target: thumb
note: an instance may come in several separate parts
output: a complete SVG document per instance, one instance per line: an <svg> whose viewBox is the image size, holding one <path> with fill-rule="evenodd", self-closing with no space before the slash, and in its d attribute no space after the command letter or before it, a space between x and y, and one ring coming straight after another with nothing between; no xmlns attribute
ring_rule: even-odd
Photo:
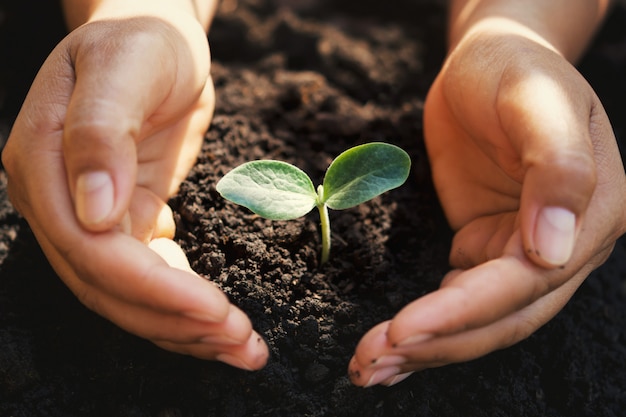
<svg viewBox="0 0 626 417"><path fill-rule="evenodd" d="M94 231L107 230L119 223L127 210L137 174L137 158L136 143L145 132L144 122L166 98L175 75L169 60L159 56L159 45L141 45L149 37L115 33L115 28L99 23L94 31L92 24L78 29L74 39L79 40L69 47L75 70L75 86L70 99L66 115L63 138L63 151L69 184L73 199L77 218L86 229Z"/></svg>
<svg viewBox="0 0 626 417"><path fill-rule="evenodd" d="M574 249L577 234L581 227L581 221L595 190L597 181L596 165L591 132L597 126L610 126L598 100L591 89L578 74L569 73L567 77L557 78L536 76L517 89L515 103L508 106L509 114L502 118L504 127L520 153L523 174L520 213L520 223L524 245L528 257L538 265L549 268L563 266L569 261Z"/></svg>
<svg viewBox="0 0 626 417"><path fill-rule="evenodd" d="M570 154L563 150L550 152L546 152L546 163L537 163L528 170L524 182L522 197L522 206L520 210L524 244L529 258L539 265L546 267L564 266L570 259L573 252L578 231L581 227L581 220L595 188L596 179L594 163L583 154Z"/></svg>
<svg viewBox="0 0 626 417"><path fill-rule="evenodd" d="M162 237L151 240L148 247L161 256L168 264L171 267L187 271L195 274L191 267L186 255L180 246L172 240L167 238Z"/></svg>

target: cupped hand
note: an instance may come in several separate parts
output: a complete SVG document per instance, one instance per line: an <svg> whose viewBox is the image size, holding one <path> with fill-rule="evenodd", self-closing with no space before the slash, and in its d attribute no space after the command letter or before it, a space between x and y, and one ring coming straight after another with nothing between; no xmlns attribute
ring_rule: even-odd
<svg viewBox="0 0 626 417"><path fill-rule="evenodd" d="M72 292L88 307L130 332L150 340L165 349L208 359L216 359L246 369L258 369L265 364L268 354L267 347L242 311L233 306L218 288L192 271L182 250L173 242L174 226L171 213L165 203L185 177L195 160L213 112L213 86L209 77L209 51L205 33L193 19L177 16L170 22L153 17L93 21L74 30L52 52L37 75L17 118L2 156L9 179L9 195L16 208L27 220L52 266Z"/></svg>
<svg viewBox="0 0 626 417"><path fill-rule="evenodd" d="M523 340L556 315L590 273L607 259L616 241L626 230L626 177L611 125L599 100L583 77L561 56L550 48L520 36L483 33L466 38L450 55L429 93L425 107L425 137L435 185L447 218L456 232L450 254L452 269L444 278L439 289L410 303L392 319L376 326L362 338L348 367L353 383L362 386L395 384L415 371L473 359Z"/></svg>

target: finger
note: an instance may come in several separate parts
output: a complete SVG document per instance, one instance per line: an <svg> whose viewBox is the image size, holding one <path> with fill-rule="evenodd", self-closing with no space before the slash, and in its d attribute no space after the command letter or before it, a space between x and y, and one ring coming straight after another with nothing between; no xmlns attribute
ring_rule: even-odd
<svg viewBox="0 0 626 417"><path fill-rule="evenodd" d="M257 332L252 332L250 336L246 342L240 345L235 346L229 345L218 345L210 343L179 344L168 342L155 342L159 347L168 350L193 356L198 358L210 360L217 360L238 368L246 370L257 370L263 368L267 362L269 355L269 351L267 346L262 337Z"/></svg>
<svg viewBox="0 0 626 417"><path fill-rule="evenodd" d="M123 329L138 336L152 341L157 345L173 352L192 355L204 359L216 359L244 369L259 369L264 365L268 354L267 347L258 334L252 330L251 324L245 313L231 304L228 316L222 323L209 323L169 314L163 314L117 300L92 288L82 288L82 294L90 292L88 296L81 297L86 305L102 316L110 320Z"/></svg>
<svg viewBox="0 0 626 417"><path fill-rule="evenodd" d="M58 274L73 291L81 287L78 281L82 281L118 299L158 311L179 314L201 321L220 322L226 318L230 303L217 286L194 273L170 267L162 257L131 236L117 231L94 233L86 231L77 223L72 211L71 201L64 188L64 181L58 181L60 165L48 168L47 177L58 179L47 184L42 181L31 185L33 195L38 195L45 201L54 202L44 211L28 212L29 222L43 250ZM43 161L42 168L50 165L48 161ZM44 220L54 218L54 222ZM34 164L40 159L34 158Z"/></svg>
<svg viewBox="0 0 626 417"><path fill-rule="evenodd" d="M415 344L435 337L485 326L525 307L561 285L571 277L578 273L582 266L553 270L545 270L528 260L522 251L520 234L516 233L509 243L502 257L482 264L469 270L457 273L454 278L445 280L445 285L438 290L419 299L405 307L394 319L389 330L389 340L398 346Z"/></svg>
<svg viewBox="0 0 626 417"><path fill-rule="evenodd" d="M137 177L137 184L154 191L156 195L164 201L177 192L180 184L187 176L190 170L195 163L213 114L215 103L215 93L212 81L209 76L195 104L186 109L185 115L180 115L175 124L171 125L152 135L146 145L138 148L138 158L141 168ZM190 92L188 96L194 96Z"/></svg>
<svg viewBox="0 0 626 417"><path fill-rule="evenodd" d="M238 345L244 343L249 337L252 331L252 327L249 319L241 310L230 304L227 316L221 322L210 322L203 320L197 320L180 314L159 311L140 305L136 305L114 297L99 289L79 281L77 285L70 287L86 307L111 321L121 328L140 337L157 342L168 342L180 344L199 343L210 343L226 345Z"/></svg>
<svg viewBox="0 0 626 417"><path fill-rule="evenodd" d="M120 295L112 291L104 291L91 283L99 283L98 279L79 277L72 263L62 256L44 235L37 222L33 222L33 229L44 251L56 271L84 305L131 333L153 341L157 345L174 352L187 354L206 359L216 359L246 369L259 369L266 363L268 355L267 347L259 336L252 329L250 321L242 311L229 303L224 295L215 287L194 274L164 266L174 274L166 274L166 278L173 278L175 283L180 283L181 287L164 288L161 293L154 296L148 291L138 296L144 295L149 299L142 303L142 297L129 301L126 293ZM118 233L123 239L137 244L147 252L136 257L143 258L151 254L165 264L161 257L129 236ZM116 271L106 268L111 274L107 274L108 278L113 280L118 279L129 284L128 291L133 292L132 276L117 276ZM97 275L99 267L96 256L92 256L89 263L95 270L86 269L86 273ZM225 306L223 317L219 317L219 309ZM207 288L211 289L209 297L205 297ZM194 303L200 305L197 309L193 310ZM117 258L115 264L125 261ZM200 282L202 286L188 285ZM177 289L183 289L182 294L178 293ZM189 287L193 288L188 294ZM219 306L222 301L226 304Z"/></svg>
<svg viewBox="0 0 626 417"><path fill-rule="evenodd" d="M589 271L585 270L562 286L528 306L488 325L459 332L454 334L425 338L420 342L416 338L412 345L398 346L389 339L389 331L392 321L382 323L369 331L361 340L350 363L349 371L352 381L359 386L371 386L376 384L391 385L401 382L413 372L422 370L475 359L496 350L510 346L526 338L552 318L561 310L585 278Z"/></svg>
<svg viewBox="0 0 626 417"><path fill-rule="evenodd" d="M454 236L450 252L450 263L452 267L462 269L468 269L487 261L500 257L508 241L516 228L517 216L517 212L504 212L506 213L488 216L482 216L471 221L460 229Z"/></svg>
<svg viewBox="0 0 626 417"><path fill-rule="evenodd" d="M128 210L130 226L130 234L140 241L147 244L153 239L160 238L167 238L172 239L175 234L175 223L173 218L173 214L170 208L165 202L149 189L142 187L136 186Z"/></svg>
<svg viewBox="0 0 626 417"><path fill-rule="evenodd" d="M110 281L118 280L127 291L120 294L108 288L103 288L93 276L79 276L74 265L58 252L43 235L40 242L52 265L69 287L84 305L127 331L150 340L178 344L200 343L207 344L236 345L244 343L250 336L252 329L250 321L242 311L229 303L221 291L215 286L192 273L164 266L171 273L164 275L166 279L173 278L173 285L161 284L156 286L157 294L147 291L129 297L134 291L133 276L117 276L110 266L104 269L113 273L107 276ZM147 252L137 257L146 258L151 253L160 262L165 264L161 257L127 235L117 233L122 238L138 245ZM97 256L92 256L88 264L96 269L85 272L94 275L98 273ZM177 256L185 257L179 246L172 241L164 246L171 252L173 247L180 252ZM35 222L34 230L39 240L40 229ZM115 264L125 261L117 258ZM172 258L166 254L164 258Z"/></svg>
<svg viewBox="0 0 626 417"><path fill-rule="evenodd" d="M126 303L148 308L158 312L181 315L196 320L206 322L223 322L228 314L230 304L227 298L216 285L187 270L170 267L161 256L133 238L120 232L110 232L90 234L77 227L66 229L66 233L73 234L74 239L64 236L70 249L56 241L54 246L36 225L34 229L40 244L58 274L83 303L97 311L94 300L89 299L81 290L85 284ZM81 245L71 245L71 241L80 241Z"/></svg>
<svg viewBox="0 0 626 417"><path fill-rule="evenodd" d="M390 386L400 382L408 377L411 373L441 364L418 362L414 363L402 348L394 347L389 341L387 334L391 320L380 323L369 330L359 342L348 367L348 376L355 385L367 388L379 384Z"/></svg>
<svg viewBox="0 0 626 417"><path fill-rule="evenodd" d="M96 31L93 24L80 28L74 38L82 41L71 44L70 48L75 70L75 87L68 106L64 129L64 156L70 186L75 203L77 216L84 226L92 230L107 230L119 221L126 209L135 183L137 158L135 143L152 130L159 120L163 121L172 116L163 111L162 104L168 99L177 77L176 56L172 53L171 60L163 56L164 51L172 51L171 45L156 30L149 36L142 30L131 25L125 31L125 38L107 46L106 39L121 39L118 25L99 24ZM198 96L201 87L198 83L196 93L179 105L185 108ZM169 110L181 112L180 108ZM160 68L155 74L153 68Z"/></svg>
<svg viewBox="0 0 626 417"><path fill-rule="evenodd" d="M156 311L142 306L131 304L113 297L93 287L85 285L78 290L81 295L81 302L93 311L111 321L121 328L137 336L156 342L168 342L178 344L191 344L196 343L230 345L239 345L245 342L253 331L250 321L243 311L230 304L226 318L220 322L211 322L196 320L179 314Z"/></svg>
<svg viewBox="0 0 626 417"><path fill-rule="evenodd" d="M151 241L148 245L148 247L158 254L167 262L169 266L194 273L195 273L191 268L188 258L182 249L177 243L170 239L164 238L158 238Z"/></svg>
<svg viewBox="0 0 626 417"><path fill-rule="evenodd" d="M227 312L228 301L224 294L211 282L204 279L189 270L184 256L178 256L186 265L179 265L182 269L172 268L157 254L133 239L125 236L98 236L95 242L87 246L92 255L89 265L79 263L76 258L79 254L68 254L69 263L75 265L77 274L86 282L99 288L115 297L122 299L128 302L153 308L161 311L184 314L188 317L203 321L218 322L223 320ZM110 259L116 260L113 264Z"/></svg>
<svg viewBox="0 0 626 417"><path fill-rule="evenodd" d="M568 67L553 74L536 71L527 74L520 80L515 77L504 77L502 84L504 93L499 96L497 106L503 128L520 155L523 173L523 186L521 199L520 218L524 242L529 257L538 264L547 267L562 266L571 258L580 222L591 200L597 181L597 176L593 145L590 135L590 123L609 126L608 120L594 120L605 118L600 105L588 85L576 71Z"/></svg>
<svg viewBox="0 0 626 417"><path fill-rule="evenodd" d="M176 231L176 227L172 211L169 205L163 203L163 204L158 214L155 226L153 230L152 237L153 239L162 238L173 239Z"/></svg>
<svg viewBox="0 0 626 417"><path fill-rule="evenodd" d="M583 227L583 219L589 218L597 225L605 226L609 219L619 218L613 213L609 213L607 219L600 219L601 211L596 203L592 217L584 215L593 197L597 195L603 195L604 205L602 211L606 210L617 197L605 193L615 193L620 189L614 181L620 177L615 175L616 170L607 175L600 172L616 166L614 159L619 153L615 146L615 138L609 120L600 103L594 95L594 101L588 121L579 139L580 143L564 149L549 162L545 160L529 169L522 197L521 224L525 245L531 259L539 264L559 266L570 260L578 237ZM552 193L546 192L550 188L554 188ZM603 236L598 228L598 235ZM584 226L591 227L589 222ZM551 178L546 182L545 177ZM592 136L594 141L590 142Z"/></svg>

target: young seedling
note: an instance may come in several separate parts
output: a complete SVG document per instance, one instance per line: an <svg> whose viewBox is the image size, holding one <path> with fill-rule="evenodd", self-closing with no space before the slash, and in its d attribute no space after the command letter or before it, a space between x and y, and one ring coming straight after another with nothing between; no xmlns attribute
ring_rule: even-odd
<svg viewBox="0 0 626 417"><path fill-rule="evenodd" d="M228 172L217 184L217 191L226 199L243 206L262 217L273 220L290 220L306 215L315 207L319 209L321 226L322 241L321 264L325 263L329 258L331 237L328 209L340 210L353 207L401 185L407 180L410 168L410 158L407 153L398 147L390 144L375 142L354 147L344 152L334 159L328 168L322 183L316 190L312 181L306 173L294 166L285 162L273 160L258 160L245 163Z"/></svg>

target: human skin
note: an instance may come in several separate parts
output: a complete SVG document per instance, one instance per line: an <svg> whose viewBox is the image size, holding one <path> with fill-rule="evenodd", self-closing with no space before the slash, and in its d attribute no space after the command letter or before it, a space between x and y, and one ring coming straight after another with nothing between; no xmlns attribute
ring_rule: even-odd
<svg viewBox="0 0 626 417"><path fill-rule="evenodd" d="M267 345L253 329L247 316L230 302L216 286L193 273L181 248L173 241L174 229L172 214L165 202L176 190L195 161L214 109L214 90L209 76L210 58L206 33L216 5L214 0L136 0L64 0L67 24L73 30L52 52L39 71L17 117L2 156L8 179L9 199L28 222L53 268L83 304L126 330L151 341L165 349L206 359L216 359L247 370L260 369L268 359Z"/></svg>
<svg viewBox="0 0 626 417"><path fill-rule="evenodd" d="M597 95L571 64L580 56L610 7L607 0L529 0L522 2L503 0L454 0L450 9L449 54L427 97L424 112L425 139L435 186L449 223L455 232L449 259L453 269L444 277L439 289L407 305L395 317L376 326L362 338L349 365L349 375L356 386L394 385L415 371L470 360L521 341L556 316L588 275L607 259L617 239L626 231L626 176L610 123Z"/></svg>
<svg viewBox="0 0 626 417"><path fill-rule="evenodd" d="M395 384L415 370L469 360L520 341L551 319L565 304L589 273L604 261L626 226L623 209L626 192L623 168L608 119L592 89L570 64L579 56L606 12L607 2L590 0L526 0L519 10L514 1L453 1L451 5L450 53L426 100L425 133L435 184L447 216L456 233L449 259L454 269L443 279L440 289L408 305L396 317L373 328L360 342L348 369L355 385ZM182 250L172 240L174 225L166 202L192 166L213 112L213 91L210 79L206 34L216 2L210 1L138 0L132 2L108 0L64 0L70 34L53 51L36 78L13 127L3 154L11 201L29 223L52 266L83 304L130 332L169 350L206 359L217 359L245 369L260 369L268 359L267 348L243 312L231 305L217 287L193 273ZM544 220L556 219L562 230L551 230ZM565 9L569 19L560 18Z"/></svg>

